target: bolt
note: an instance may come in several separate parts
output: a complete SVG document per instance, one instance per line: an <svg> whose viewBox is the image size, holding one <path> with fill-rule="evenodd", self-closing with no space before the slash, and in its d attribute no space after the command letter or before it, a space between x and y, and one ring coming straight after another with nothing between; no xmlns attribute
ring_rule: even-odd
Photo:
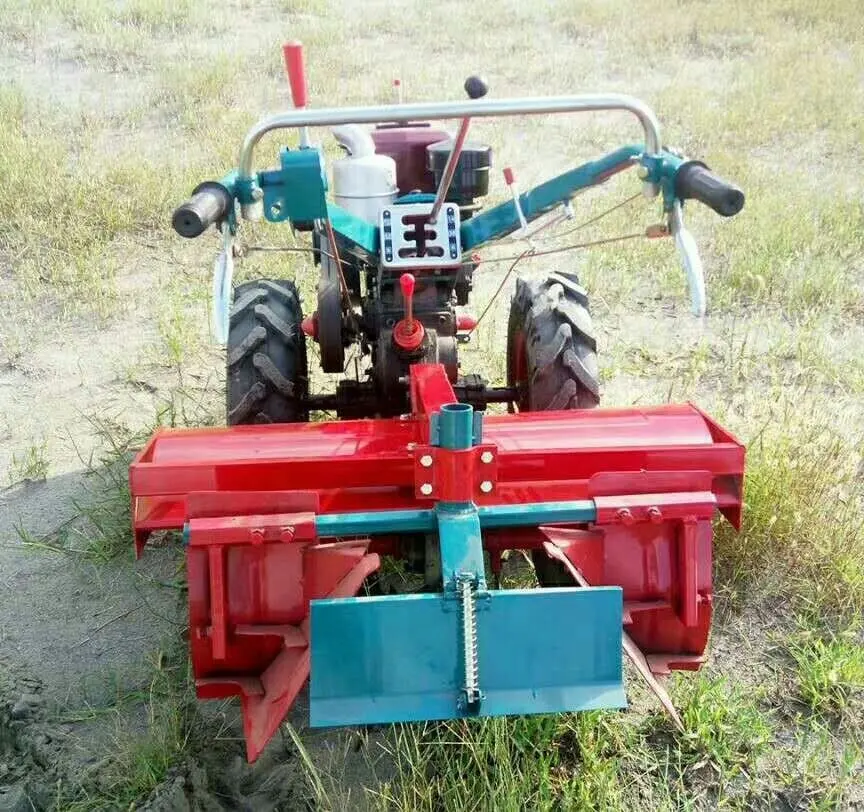
<svg viewBox="0 0 864 812"><path fill-rule="evenodd" d="M625 525L631 525L635 522L635 518L631 512L628 508L622 508L618 510L617 515L618 519Z"/></svg>
<svg viewBox="0 0 864 812"><path fill-rule="evenodd" d="M295 528L292 526L286 526L281 529L281 540L284 542L289 542L293 541L295 534Z"/></svg>
<svg viewBox="0 0 864 812"><path fill-rule="evenodd" d="M494 456L491 451L485 451L481 453L481 462L485 464L489 464L493 462Z"/></svg>
<svg viewBox="0 0 864 812"><path fill-rule="evenodd" d="M263 197L264 194L263 191L260 187L254 187L251 192L251 196L254 201L260 201Z"/></svg>
<svg viewBox="0 0 864 812"><path fill-rule="evenodd" d="M485 480L481 482L480 487L481 492L488 494L493 490L493 484L490 480Z"/></svg>
<svg viewBox="0 0 864 812"><path fill-rule="evenodd" d="M647 180L650 174L648 167L644 166L640 166L637 170L637 176L642 180Z"/></svg>
<svg viewBox="0 0 864 812"><path fill-rule="evenodd" d="M433 463L433 459L431 455L423 455L420 459L420 465L427 468L431 467Z"/></svg>
<svg viewBox="0 0 864 812"><path fill-rule="evenodd" d="M427 496L432 495L433 488L430 483L423 483L420 487L420 491L422 495Z"/></svg>
<svg viewBox="0 0 864 812"><path fill-rule="evenodd" d="M250 541L253 545L257 545L263 543L265 535L263 528L251 528L250 531Z"/></svg>
<svg viewBox="0 0 864 812"><path fill-rule="evenodd" d="M649 518L652 523L659 524L663 522L663 516L661 511L657 506L648 507L647 514Z"/></svg>

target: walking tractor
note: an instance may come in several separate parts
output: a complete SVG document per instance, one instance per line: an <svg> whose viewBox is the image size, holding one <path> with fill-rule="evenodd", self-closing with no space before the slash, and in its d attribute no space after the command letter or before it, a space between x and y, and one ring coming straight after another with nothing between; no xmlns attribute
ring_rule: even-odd
<svg viewBox="0 0 864 812"><path fill-rule="evenodd" d="M653 111L635 98L617 94L492 100L479 77L466 81L467 101L309 110L300 44L283 47L295 109L259 121L243 142L236 171L200 185L174 213L173 226L182 237L197 237L213 225L221 234L223 248L215 265L213 327L227 351L227 427L159 430L135 458L130 472L137 554L154 531L182 529L187 562L190 649L197 694L202 699L241 697L248 759L257 758L308 680L310 725L337 726L626 707L621 653L628 655L679 726L680 722L658 676L702 665L712 614L712 523L718 512L737 528L741 519L744 447L695 405L600 409L596 348L585 290L566 264L566 248L544 249L542 229L555 222L573 231L575 195L631 168L636 192L663 210L663 220L638 236L672 239L682 258L696 317L706 311L702 265L681 213L685 200L698 200L727 217L742 210L744 195L705 166L664 149ZM466 138L472 118L627 111L639 122L644 139L520 192L511 169L503 170L511 196L484 210L493 151ZM503 239L508 263L547 254L559 269L533 281L518 279L508 322L506 386L492 386L477 374L461 374L456 352L478 323L466 310L482 247ZM318 268L317 307L304 313L293 281L267 279L232 286L241 220L288 222ZM512 549L532 560L540 588L500 588L501 561ZM287 128L298 131L296 146L281 148L276 167L258 170L253 160L262 135ZM332 392L311 393L306 348L317 344L324 373L344 373ZM310 137L309 127L325 127L347 154L328 165ZM387 589L381 568L417 585L415 589ZM454 135L436 127L442 119L459 122ZM309 422L314 412L334 412L338 419Z"/></svg>

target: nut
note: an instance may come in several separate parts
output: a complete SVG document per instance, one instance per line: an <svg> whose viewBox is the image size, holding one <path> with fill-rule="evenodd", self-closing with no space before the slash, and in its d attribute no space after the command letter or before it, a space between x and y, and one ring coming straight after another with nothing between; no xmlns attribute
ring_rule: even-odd
<svg viewBox="0 0 864 812"><path fill-rule="evenodd" d="M249 532L250 538L250 542L254 545L260 544L264 542L265 534L263 528L252 528Z"/></svg>
<svg viewBox="0 0 864 812"><path fill-rule="evenodd" d="M493 490L493 484L490 480L485 480L480 483L480 488L481 492L488 494Z"/></svg>
<svg viewBox="0 0 864 812"><path fill-rule="evenodd" d="M647 514L649 518L652 523L659 524L663 522L663 515L660 509L656 506L652 506L647 509Z"/></svg>
<svg viewBox="0 0 864 812"><path fill-rule="evenodd" d="M482 463L487 464L493 463L494 458L494 454L490 451L485 451L481 453L480 459Z"/></svg>
<svg viewBox="0 0 864 812"><path fill-rule="evenodd" d="M281 540L284 542L289 542L293 541L295 534L295 528L289 525L281 528Z"/></svg>
<svg viewBox="0 0 864 812"><path fill-rule="evenodd" d="M421 466L428 468L432 466L433 462L433 459L431 455L426 454L421 457L419 461Z"/></svg>
<svg viewBox="0 0 864 812"><path fill-rule="evenodd" d="M420 487L420 493L425 496L428 496L432 494L433 488L430 483L423 483Z"/></svg>

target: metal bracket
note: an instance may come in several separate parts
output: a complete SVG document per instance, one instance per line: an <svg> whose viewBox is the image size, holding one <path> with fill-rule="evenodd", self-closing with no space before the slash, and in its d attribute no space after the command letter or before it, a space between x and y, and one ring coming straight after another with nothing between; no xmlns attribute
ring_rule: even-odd
<svg viewBox="0 0 864 812"><path fill-rule="evenodd" d="M487 501L496 491L498 480L498 447L488 442L463 451L452 451L432 445L418 445L413 448L415 497L422 500L468 501Z"/></svg>

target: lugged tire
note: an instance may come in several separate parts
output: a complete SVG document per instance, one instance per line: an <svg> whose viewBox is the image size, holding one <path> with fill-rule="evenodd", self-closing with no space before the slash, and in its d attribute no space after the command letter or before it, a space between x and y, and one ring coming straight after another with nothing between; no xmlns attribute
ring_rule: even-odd
<svg viewBox="0 0 864 812"><path fill-rule="evenodd" d="M302 422L308 420L308 411L304 405L308 390L308 369L304 334L301 329L302 311L297 288L291 280L258 280L240 285L235 289L230 319L230 328L227 346L227 386L226 401L227 423L231 425L245 424Z"/></svg>
<svg viewBox="0 0 864 812"><path fill-rule="evenodd" d="M599 403L599 387L596 345L587 294L574 273L556 272L541 280L518 280L510 311L507 354L508 386L516 386L520 392L517 402L519 412L595 408ZM551 558L542 550L532 550L532 560L539 583L544 587L574 586L573 579L561 563Z"/></svg>
<svg viewBox="0 0 864 812"><path fill-rule="evenodd" d="M596 407L599 402L599 387L596 345L586 292L574 273L555 272L540 280L518 280L515 294L512 300L508 328L507 365L509 386L519 387L519 411L541 411ZM524 351L520 345L524 341Z"/></svg>

